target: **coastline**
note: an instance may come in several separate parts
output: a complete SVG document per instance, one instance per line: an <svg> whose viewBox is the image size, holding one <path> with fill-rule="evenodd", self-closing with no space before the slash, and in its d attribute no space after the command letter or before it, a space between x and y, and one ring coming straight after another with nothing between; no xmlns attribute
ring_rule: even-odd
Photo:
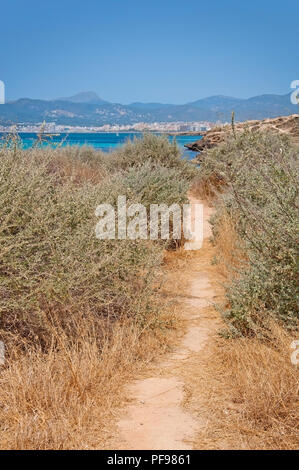
<svg viewBox="0 0 299 470"><path fill-rule="evenodd" d="M157 136L165 136L170 142L175 139L182 152L183 158L192 159L197 155L188 149L185 145L189 143L193 143L195 139L197 140L201 139L201 135L197 133L191 133L185 132L172 134L159 132L123 132L80 132L63 132L59 133L55 132L42 132L42 147L50 146L54 147L59 146L89 146L97 150L105 152L112 152L122 146L129 140L133 141L135 138L139 139L146 134L151 134ZM21 145L25 150L32 148L39 139L39 132L18 132L17 135L20 140ZM9 133L0 132L0 144L11 134Z"/></svg>
<svg viewBox="0 0 299 470"><path fill-rule="evenodd" d="M252 120L244 122L239 122L235 123L235 128L236 132L243 132L247 130L254 131L270 131L279 134L289 135L292 140L295 144L299 144L299 114L295 114L288 116L282 116L272 119L256 120ZM206 149L212 148L225 141L228 135L231 133L232 129L231 125L227 124L226 125L218 126L202 133L202 138L199 140L185 144L185 147L189 150L196 152L201 152Z"/></svg>
<svg viewBox="0 0 299 470"><path fill-rule="evenodd" d="M122 131L124 130L116 131L103 131L85 130L87 131L81 130L75 130L75 129L68 132L57 132L43 131L42 134L45 135L50 135L73 134L140 134L144 134L148 133L161 135L174 136L195 136L202 137L206 131L197 132L193 131L187 132L189 131L174 131L176 132L156 131L148 130L142 131L134 130ZM33 131L27 130L23 130L16 133L23 134L36 134L38 133ZM11 134L13 131L6 130L4 131L0 131L0 135L3 134Z"/></svg>

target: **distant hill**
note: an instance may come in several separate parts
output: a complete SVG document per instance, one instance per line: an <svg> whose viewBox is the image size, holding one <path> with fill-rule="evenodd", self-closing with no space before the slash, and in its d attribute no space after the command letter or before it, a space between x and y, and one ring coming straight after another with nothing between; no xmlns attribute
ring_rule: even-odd
<svg viewBox="0 0 299 470"><path fill-rule="evenodd" d="M226 122L230 120L232 110L234 110L237 122L252 119L263 119L294 114L298 113L298 107L290 102L290 94L284 95L275 95L271 94L253 97L248 99L242 99L218 95L198 100L190 103L179 105L156 103L143 103L139 102L125 105L108 102L102 99L94 92L84 92L70 97L47 101L24 98L0 106L0 124L5 125L21 123L35 123L45 121L64 125L99 126L105 124L132 124L136 122L208 121L213 122L219 121Z"/></svg>
<svg viewBox="0 0 299 470"><path fill-rule="evenodd" d="M203 109L208 109L212 111L219 112L230 111L241 103L247 100L237 98L220 95L217 95L201 99L187 104L191 106Z"/></svg>
<svg viewBox="0 0 299 470"><path fill-rule="evenodd" d="M104 100L103 100L94 92L88 91L90 92L82 92L74 95L70 97L63 98L59 98L58 101L64 101L76 103L84 103L99 104L103 104L108 102Z"/></svg>
<svg viewBox="0 0 299 470"><path fill-rule="evenodd" d="M167 107L172 105L167 104L157 103L149 103L135 102L128 105L132 108L147 110L154 110Z"/></svg>
<svg viewBox="0 0 299 470"><path fill-rule="evenodd" d="M282 95L268 94L264 95L253 97L241 102L235 109L236 116L239 121L257 119L262 120L260 119L272 118L280 116L284 116L298 113L299 106L292 104L290 100L290 94Z"/></svg>

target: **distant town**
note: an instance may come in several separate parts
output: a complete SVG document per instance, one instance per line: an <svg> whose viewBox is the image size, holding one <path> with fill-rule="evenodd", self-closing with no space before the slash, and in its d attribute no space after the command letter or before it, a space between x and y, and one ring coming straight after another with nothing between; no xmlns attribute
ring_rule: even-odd
<svg viewBox="0 0 299 470"><path fill-rule="evenodd" d="M38 133L40 132L56 134L63 133L85 133L128 132L144 132L148 131L153 132L179 133L192 132L197 133L206 131L218 124L216 123L202 121L200 122L154 122L152 123L138 122L134 124L122 125L115 125L107 124L100 126L81 126L59 125L54 122L41 122L33 124L21 123L17 125L6 126L0 125L0 132L5 133L17 132L20 133Z"/></svg>

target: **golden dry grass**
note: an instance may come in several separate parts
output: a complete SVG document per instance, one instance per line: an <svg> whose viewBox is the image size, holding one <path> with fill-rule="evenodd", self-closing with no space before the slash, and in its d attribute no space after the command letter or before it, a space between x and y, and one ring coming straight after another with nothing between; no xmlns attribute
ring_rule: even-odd
<svg viewBox="0 0 299 470"><path fill-rule="evenodd" d="M96 167L92 167L86 163L78 161L76 162L57 157L52 159L50 170L54 172L54 173L58 173L60 177L67 179L71 178L75 183L79 184L83 184L87 182L93 184L101 182L104 178L106 176L104 171Z"/></svg>
<svg viewBox="0 0 299 470"><path fill-rule="evenodd" d="M1 395L0 420L0 449L84 449L103 448L109 438L110 423L123 399L122 386L137 370L167 348L172 336L167 330L167 325L173 330L174 314L166 313L161 315L161 328L150 328L150 323L144 327L144 331L131 321L123 322L114 325L112 338L106 340L101 351L99 351L97 339L92 330L87 330L88 318L79 329L76 341L70 344L60 331L55 332L60 336L60 349L54 348L45 353L37 349L28 349L26 355L21 354L7 362L6 366L2 367L0 379Z"/></svg>
<svg viewBox="0 0 299 470"><path fill-rule="evenodd" d="M198 436L197 442L198 448L279 449L296 449L299 445L299 368L291 362L291 342L299 337L297 332L289 333L276 322L270 321L264 327L267 331L268 342L255 338L221 339L210 345L204 356L200 371L194 375L193 386L209 410L205 433ZM221 221L222 230L216 240L215 251L220 261L216 268L222 279L228 280L227 265L238 267L240 262L246 255L239 249L235 247L239 245L232 221L226 213Z"/></svg>
<svg viewBox="0 0 299 470"><path fill-rule="evenodd" d="M208 345L197 364L192 363L189 370L183 371L188 380L186 405L189 411L198 417L202 425L196 437L194 444L194 449L230 449L253 450L298 449L299 443L299 430L298 393L299 389L298 368L290 362L290 346L293 336L288 334L276 325L272 325L273 331L273 344L265 344L255 339L226 339L220 338L215 342Z"/></svg>
<svg viewBox="0 0 299 470"><path fill-rule="evenodd" d="M215 246L215 254L217 261L218 272L222 275L227 279L231 268L239 268L242 260L246 259L246 254L241 248L241 243L237 233L234 227L234 224L228 213L227 213L223 207L221 219L219 223L220 230L218 231Z"/></svg>
<svg viewBox="0 0 299 470"><path fill-rule="evenodd" d="M220 360L227 382L230 386L232 402L239 406L239 412L229 424L236 426L249 448L268 449L296 449L299 445L299 379L298 368L291 361L290 355L291 351L290 345L294 337L273 322L269 327L272 339L271 343L265 344L258 340L240 339L226 343L221 349Z"/></svg>
<svg viewBox="0 0 299 470"><path fill-rule="evenodd" d="M199 177L194 179L191 189L193 196L202 200L205 200L209 204L213 203L217 194L223 192L224 182L222 178L217 173L213 173L207 176L203 175Z"/></svg>

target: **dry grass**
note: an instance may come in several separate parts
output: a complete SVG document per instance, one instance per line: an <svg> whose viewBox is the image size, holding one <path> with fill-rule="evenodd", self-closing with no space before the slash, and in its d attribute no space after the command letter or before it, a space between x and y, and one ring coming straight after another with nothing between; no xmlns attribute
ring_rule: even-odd
<svg viewBox="0 0 299 470"><path fill-rule="evenodd" d="M196 197L200 199L205 200L209 205L214 201L217 194L223 191L224 182L222 178L216 173L212 173L207 176L203 175L195 179L192 185L191 190L192 194Z"/></svg>
<svg viewBox="0 0 299 470"><path fill-rule="evenodd" d="M266 344L257 340L239 339L235 341L230 341L222 347L221 362L227 381L230 386L232 402L239 406L239 412L232 421L231 425L236 426L248 444L248 448L271 449L296 449L299 444L299 379L298 368L290 362L290 344L294 338L279 326L274 323L269 325L272 339L271 343Z"/></svg>
<svg viewBox="0 0 299 470"><path fill-rule="evenodd" d="M215 257L217 261L218 272L227 280L228 280L232 268L235 269L239 269L242 261L247 257L241 247L241 242L235 229L234 224L231 218L224 207L221 212L221 218L218 222L219 229L217 232L217 237L215 245Z"/></svg>
<svg viewBox="0 0 299 470"><path fill-rule="evenodd" d="M267 337L268 341L263 341L257 338L219 339L217 343L211 346L197 382L197 387L201 386L201 392L206 395L207 405L213 412L209 419L209 424L204 435L197 437L201 445L211 448L274 449L296 449L299 445L299 377L298 366L292 365L290 343L299 336L295 332L289 333L275 321L270 321L263 328L262 337ZM222 229L216 237L215 251L218 259L217 272L228 281L230 275L227 266L239 267L246 254L239 248L240 244L233 223L228 214L223 213L220 223Z"/></svg>
<svg viewBox="0 0 299 470"><path fill-rule="evenodd" d="M123 397L122 386L137 370L167 348L172 336L168 335L167 324L173 330L174 314L164 313L160 319L162 328L151 328L150 321L141 331L140 326L130 321L115 324L113 328L113 337L104 339L102 350L99 351L97 337L91 329L87 329L87 318L79 329L76 341L71 344L60 330L52 333L60 336L60 349L54 348L45 353L37 349L28 349L26 355L22 354L8 362L7 366L2 368L0 380L1 394L0 417L0 449L83 449L104 448L109 437L110 426L117 408L121 405ZM105 335L105 326L102 333Z"/></svg>
<svg viewBox="0 0 299 470"><path fill-rule="evenodd" d="M299 409L298 404L299 380L298 367L292 364L290 358L290 344L294 338L276 324L272 325L273 342L267 344L254 339L226 339L220 338L214 343L210 343L201 356L199 363L193 364L189 372L184 372L189 375L187 405L190 412L198 416L202 423L201 430L197 435L194 445L194 449L230 449L253 450L298 449L299 443Z"/></svg>
<svg viewBox="0 0 299 470"><path fill-rule="evenodd" d="M77 161L72 160L67 158L62 158L59 154L52 158L49 167L50 171L57 174L61 178L67 180L72 179L73 182L79 185L87 183L96 184L101 182L107 175L103 168L99 168L99 165L91 165L85 162Z"/></svg>

